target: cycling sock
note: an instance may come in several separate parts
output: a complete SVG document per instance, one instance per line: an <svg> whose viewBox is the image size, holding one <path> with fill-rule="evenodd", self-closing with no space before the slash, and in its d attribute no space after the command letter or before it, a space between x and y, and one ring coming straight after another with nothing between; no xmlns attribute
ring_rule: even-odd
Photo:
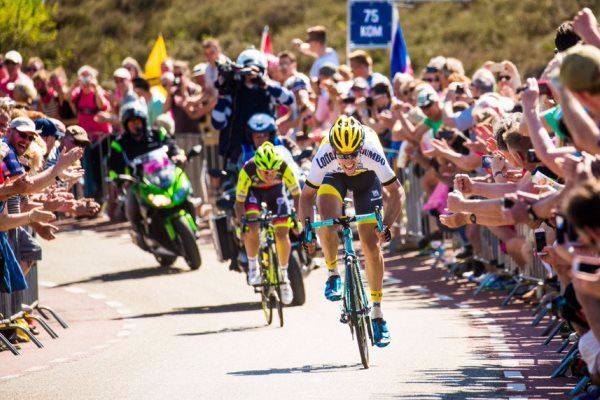
<svg viewBox="0 0 600 400"><path fill-rule="evenodd" d="M378 302L374 302L373 305L373 307L371 311L371 318L375 319L378 318L383 318L383 314L381 310L381 304Z"/></svg>
<svg viewBox="0 0 600 400"><path fill-rule="evenodd" d="M283 282L285 282L289 281L288 274L288 266L287 264L285 265L281 265L280 267L281 275Z"/></svg>
<svg viewBox="0 0 600 400"><path fill-rule="evenodd" d="M337 263L337 259L331 260L333 261L326 260L326 266L328 270L329 274L329 276L338 275L339 275L339 273Z"/></svg>
<svg viewBox="0 0 600 400"><path fill-rule="evenodd" d="M382 290L372 290L372 288L370 292L371 296L371 301L375 304L380 304L382 299L383 294Z"/></svg>
<svg viewBox="0 0 600 400"><path fill-rule="evenodd" d="M250 270L257 270L258 268L258 258L256 257L252 258L248 257L248 265Z"/></svg>

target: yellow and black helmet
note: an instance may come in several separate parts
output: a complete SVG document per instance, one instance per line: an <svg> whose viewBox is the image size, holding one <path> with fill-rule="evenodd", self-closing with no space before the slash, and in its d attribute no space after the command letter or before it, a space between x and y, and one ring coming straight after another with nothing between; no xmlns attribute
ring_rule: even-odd
<svg viewBox="0 0 600 400"><path fill-rule="evenodd" d="M274 145L270 142L266 141L256 151L254 157L254 162L258 169L263 170L276 170L280 167L283 162L283 160L277 152Z"/></svg>
<svg viewBox="0 0 600 400"><path fill-rule="evenodd" d="M340 115L334 123L329 134L329 141L335 152L343 154L349 154L357 152L362 147L364 140L364 130L362 124L352 116Z"/></svg>

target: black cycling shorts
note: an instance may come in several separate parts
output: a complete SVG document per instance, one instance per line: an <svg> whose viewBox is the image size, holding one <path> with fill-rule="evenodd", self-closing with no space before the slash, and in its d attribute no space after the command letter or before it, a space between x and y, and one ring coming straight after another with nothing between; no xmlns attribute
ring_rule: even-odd
<svg viewBox="0 0 600 400"><path fill-rule="evenodd" d="M266 203L267 209L274 215L279 217L273 220L274 226L277 226L287 224L290 211L288 199L283 184L278 184L265 189L257 188L250 188L245 203L245 210L247 215L256 214L260 213L262 202Z"/></svg>
<svg viewBox="0 0 600 400"><path fill-rule="evenodd" d="M374 171L367 171L357 175L349 176L344 173L334 173L325 175L323 181L319 187L317 195L330 194L338 197L342 203L349 189L353 194L354 206L356 214L367 214L375 211L376 206L382 207L382 186Z"/></svg>

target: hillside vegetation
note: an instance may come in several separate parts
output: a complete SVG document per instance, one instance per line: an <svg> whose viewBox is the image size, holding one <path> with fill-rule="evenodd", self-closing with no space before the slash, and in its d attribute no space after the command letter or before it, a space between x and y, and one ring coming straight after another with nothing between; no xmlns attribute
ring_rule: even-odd
<svg viewBox="0 0 600 400"><path fill-rule="evenodd" d="M14 47L20 48L25 56L40 55L52 66L63 65L72 72L85 62L94 66L106 76L129 54L143 63L158 33L164 34L170 55L195 63L202 61L201 40L210 36L219 38L227 54L233 57L248 45L257 45L264 24L270 25L275 51L290 49L290 39L303 36L306 27L318 24L327 26L330 33L330 44L342 54L345 48L346 0L338 0L59 0L0 0L0 47L3 52ZM461 59L470 72L485 60L512 59L525 74L535 73L552 55L554 30L563 20L571 18L582 6L589 6L598 14L600 10L600 0L474 0L469 3L428 3L400 9L402 23L413 64L420 69L433 55L452 55ZM372 52L379 70L388 71L387 53L381 50ZM301 64L308 65L311 61L301 57Z"/></svg>

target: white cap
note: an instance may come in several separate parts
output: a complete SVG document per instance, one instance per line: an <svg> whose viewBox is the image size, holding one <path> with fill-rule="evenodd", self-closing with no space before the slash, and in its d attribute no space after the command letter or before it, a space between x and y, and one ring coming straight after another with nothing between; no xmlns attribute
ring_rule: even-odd
<svg viewBox="0 0 600 400"><path fill-rule="evenodd" d="M115 70L113 74L113 77L124 79L131 80L131 74L126 68L120 67Z"/></svg>
<svg viewBox="0 0 600 400"><path fill-rule="evenodd" d="M17 117L12 120L10 124L10 129L15 129L21 132L41 133L41 130L37 130L34 122L30 119L26 117Z"/></svg>
<svg viewBox="0 0 600 400"><path fill-rule="evenodd" d="M208 65L207 63L198 63L200 64L196 64L193 68L193 72L192 74L194 77L206 74L206 72Z"/></svg>
<svg viewBox="0 0 600 400"><path fill-rule="evenodd" d="M21 54L18 52L14 50L10 50L12 51L9 51L5 54L4 59L7 60L11 61L17 64L22 64L23 60Z"/></svg>
<svg viewBox="0 0 600 400"><path fill-rule="evenodd" d="M420 87L418 91L417 102L417 106L422 107L426 107L431 104L439 100L439 96L433 87L427 84Z"/></svg>

